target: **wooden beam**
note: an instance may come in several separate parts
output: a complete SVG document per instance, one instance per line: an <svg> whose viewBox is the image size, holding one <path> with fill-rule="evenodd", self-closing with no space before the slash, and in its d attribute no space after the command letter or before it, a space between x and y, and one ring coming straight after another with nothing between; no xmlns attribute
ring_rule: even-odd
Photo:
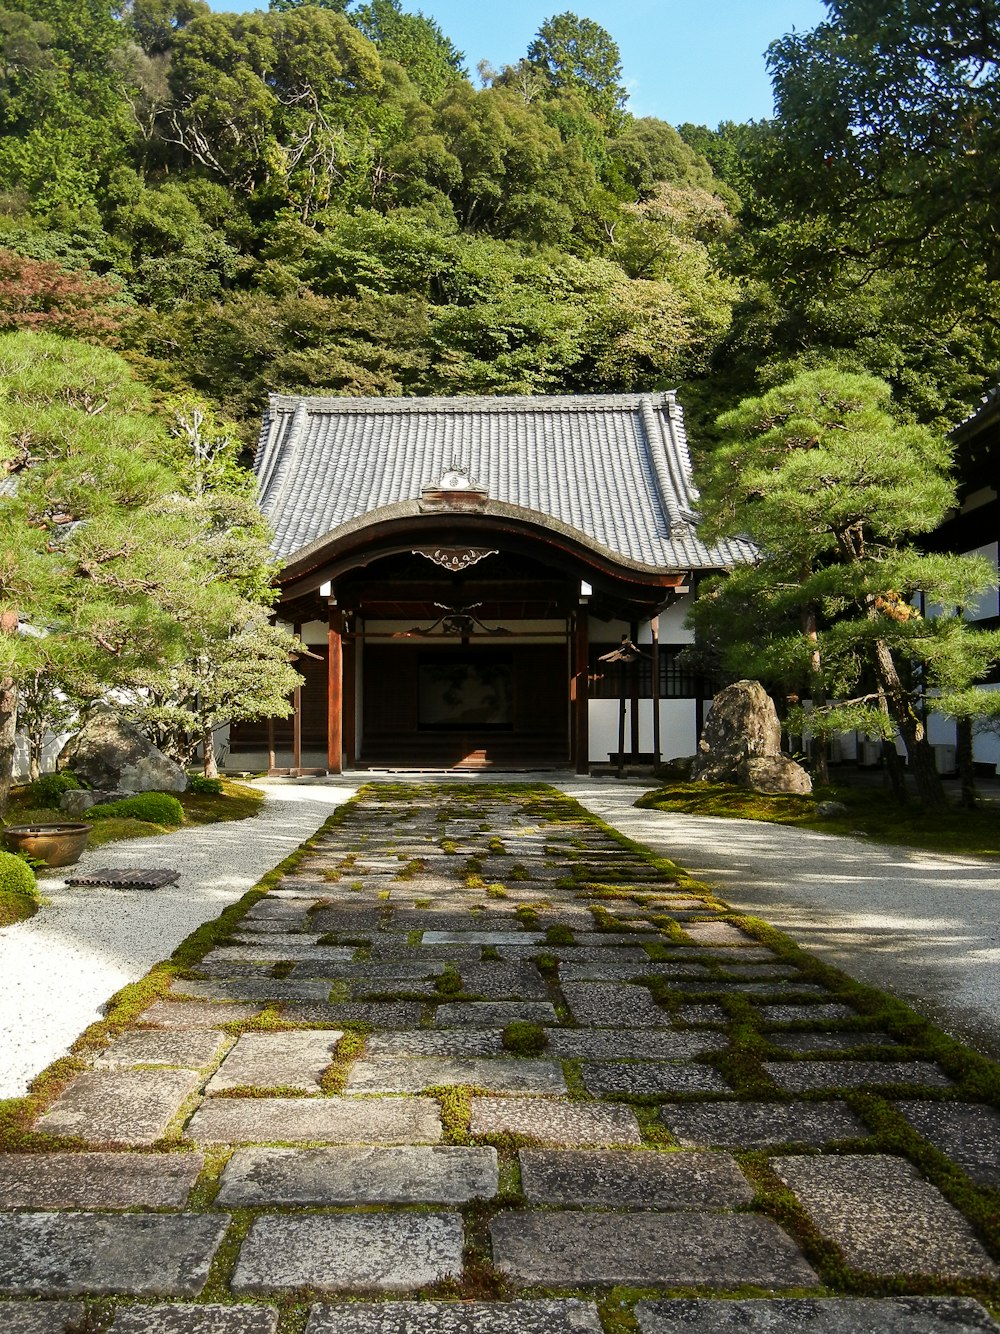
<svg viewBox="0 0 1000 1334"><path fill-rule="evenodd" d="M339 608L330 605L328 616L328 722L327 745L327 770L333 774L340 774L343 769L343 648L342 641L343 615Z"/></svg>
<svg viewBox="0 0 1000 1334"><path fill-rule="evenodd" d="M630 751L633 761L637 761L640 751L639 679L639 659L635 658L629 666L630 704ZM638 622L631 622L630 627L630 639L633 644L637 644L639 635L638 628Z"/></svg>
<svg viewBox="0 0 1000 1334"><path fill-rule="evenodd" d="M589 639L588 608L584 606L577 609L575 616L574 655L574 670L571 685L571 694L573 706L573 749L577 774L589 774Z"/></svg>

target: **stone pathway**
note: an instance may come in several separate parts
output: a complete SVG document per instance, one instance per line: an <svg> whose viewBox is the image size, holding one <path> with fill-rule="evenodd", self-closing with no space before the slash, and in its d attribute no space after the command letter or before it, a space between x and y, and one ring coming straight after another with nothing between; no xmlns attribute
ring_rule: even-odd
<svg viewBox="0 0 1000 1334"><path fill-rule="evenodd" d="M1000 1304L1000 1114L989 1100L997 1070L923 1047L892 1018L828 987L824 970L746 934L714 901L678 886L669 867L625 846L565 798L547 789L382 784L367 791L286 879L102 1052L39 1114L31 1131L0 1156L0 1332L8 1334L663 1334L673 1330L1000 1331L989 1312Z"/></svg>

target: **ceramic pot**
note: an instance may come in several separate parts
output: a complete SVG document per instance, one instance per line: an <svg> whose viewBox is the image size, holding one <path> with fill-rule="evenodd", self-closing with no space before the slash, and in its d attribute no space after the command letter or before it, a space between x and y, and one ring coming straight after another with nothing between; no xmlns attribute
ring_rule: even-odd
<svg viewBox="0 0 1000 1334"><path fill-rule="evenodd" d="M85 848L92 825L81 822L10 826L3 829L3 841L9 851L26 854L43 862L49 867L53 868L71 865L78 861Z"/></svg>

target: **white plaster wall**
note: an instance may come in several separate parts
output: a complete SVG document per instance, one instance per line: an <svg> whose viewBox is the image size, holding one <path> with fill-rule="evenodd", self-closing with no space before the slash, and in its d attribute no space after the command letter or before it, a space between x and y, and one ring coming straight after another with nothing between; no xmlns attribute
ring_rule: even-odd
<svg viewBox="0 0 1000 1334"><path fill-rule="evenodd" d="M659 700L661 740L661 758L665 760L694 754L697 747L696 720L696 701L684 699ZM589 760L607 763L609 753L617 753L619 705L618 700L591 700L589 707L590 736L589 745ZM639 750L650 753L653 748L652 699L639 700ZM631 702L626 700L626 752L631 748Z"/></svg>

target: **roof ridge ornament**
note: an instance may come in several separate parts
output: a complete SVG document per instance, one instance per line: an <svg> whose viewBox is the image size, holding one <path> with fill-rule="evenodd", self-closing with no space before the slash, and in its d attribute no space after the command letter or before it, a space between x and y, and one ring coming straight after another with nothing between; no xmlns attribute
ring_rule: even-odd
<svg viewBox="0 0 1000 1334"><path fill-rule="evenodd" d="M471 470L461 460L453 459L438 481L423 487L419 504L421 512L453 511L476 512L483 510L488 498L488 489L471 476Z"/></svg>

